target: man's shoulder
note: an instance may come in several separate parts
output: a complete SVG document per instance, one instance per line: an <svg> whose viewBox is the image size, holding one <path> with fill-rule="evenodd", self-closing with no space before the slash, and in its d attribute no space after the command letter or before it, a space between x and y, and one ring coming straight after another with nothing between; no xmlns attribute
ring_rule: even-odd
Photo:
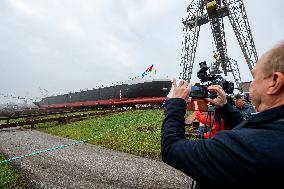
<svg viewBox="0 0 284 189"><path fill-rule="evenodd" d="M255 109L253 105L251 104L245 104L244 108L245 107L246 108L250 108Z"/></svg>
<svg viewBox="0 0 284 189"><path fill-rule="evenodd" d="M246 104L242 110L241 111L249 113L253 113L256 112L255 108L250 104Z"/></svg>

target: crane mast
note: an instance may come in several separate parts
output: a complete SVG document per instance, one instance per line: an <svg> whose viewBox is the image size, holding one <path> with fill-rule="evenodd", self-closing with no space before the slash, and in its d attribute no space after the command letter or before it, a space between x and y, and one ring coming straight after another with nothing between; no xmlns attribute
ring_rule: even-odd
<svg viewBox="0 0 284 189"><path fill-rule="evenodd" d="M201 26L209 23L211 27L213 37L216 48L214 56L215 60L212 64L210 70L210 74L219 74L223 72L226 76L230 71L234 78L237 88L241 90L241 79L240 72L237 61L229 57L227 51L227 45L223 18L228 17L246 62L250 70L252 69L258 58L257 54L244 5L242 0L192 0L187 9L187 14L186 18L182 20L184 26L183 29L183 37L181 57L182 72L180 74L180 78L189 82L190 82L196 54L196 52Z"/></svg>

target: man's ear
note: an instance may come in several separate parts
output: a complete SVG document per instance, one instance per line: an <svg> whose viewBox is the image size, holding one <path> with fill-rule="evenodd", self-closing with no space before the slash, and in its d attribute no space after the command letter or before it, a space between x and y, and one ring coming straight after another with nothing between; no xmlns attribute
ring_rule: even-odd
<svg viewBox="0 0 284 189"><path fill-rule="evenodd" d="M273 94L277 94L281 92L283 90L284 86L284 74L280 72L274 72L272 75L272 79L269 83L268 89L266 93L271 95Z"/></svg>

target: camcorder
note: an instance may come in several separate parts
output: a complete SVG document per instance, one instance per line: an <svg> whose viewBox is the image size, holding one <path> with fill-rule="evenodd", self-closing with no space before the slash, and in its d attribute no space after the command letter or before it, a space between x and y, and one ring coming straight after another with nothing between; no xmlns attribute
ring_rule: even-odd
<svg viewBox="0 0 284 189"><path fill-rule="evenodd" d="M209 74L206 72L210 69L209 68L206 63L206 61L202 61L204 62L199 63L200 69L197 73L197 76L200 80L202 84L198 83L196 83L193 87L192 85L191 91L189 96L193 98L207 98L207 97L212 99L217 97L217 96L216 92L209 92L207 88L208 86L213 85L220 85L227 94L233 94L234 88L234 83L227 81L220 75L216 74Z"/></svg>

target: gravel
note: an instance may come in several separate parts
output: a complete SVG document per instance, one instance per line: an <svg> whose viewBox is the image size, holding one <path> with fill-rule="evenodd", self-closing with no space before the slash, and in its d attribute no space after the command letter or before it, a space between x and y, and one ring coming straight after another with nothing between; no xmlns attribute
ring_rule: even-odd
<svg viewBox="0 0 284 189"><path fill-rule="evenodd" d="M40 189L64 189L72 189L109 188L176 188L180 189L185 188L191 188L192 183L192 179L181 172L161 162L111 150L101 147L85 143L69 146L65 148L39 154L13 161L12 164L20 170L31 188ZM10 158L16 156L22 155L75 142L74 140L59 137L36 131L26 130L18 128L4 129L0 130L0 151Z"/></svg>

